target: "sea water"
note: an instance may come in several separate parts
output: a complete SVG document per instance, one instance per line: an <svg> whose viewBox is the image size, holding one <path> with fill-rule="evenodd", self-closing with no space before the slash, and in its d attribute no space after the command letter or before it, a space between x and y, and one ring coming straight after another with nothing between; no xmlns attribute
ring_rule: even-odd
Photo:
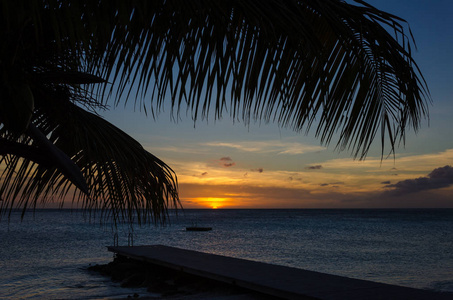
<svg viewBox="0 0 453 300"><path fill-rule="evenodd" d="M453 209L341 210L186 210L170 216L171 225L135 227L132 232L128 226L116 230L108 224L101 226L95 220L87 218L83 213L65 210L41 210L26 214L24 220L20 221L20 212L13 213L9 222L4 217L0 223L0 299L108 299L126 297L135 293L146 295L145 289L127 289L105 277L86 269L91 265L112 262L112 255L105 247L113 244L117 233L119 245L143 245L160 244L316 271L350 277L418 288L449 292L453 292ZM184 227L195 224L212 227L213 231L201 232L187 232Z"/></svg>

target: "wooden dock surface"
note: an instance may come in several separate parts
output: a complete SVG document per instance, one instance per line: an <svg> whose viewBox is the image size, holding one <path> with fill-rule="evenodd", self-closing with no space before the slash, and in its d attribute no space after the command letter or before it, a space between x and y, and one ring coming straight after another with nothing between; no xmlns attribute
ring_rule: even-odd
<svg viewBox="0 0 453 300"><path fill-rule="evenodd" d="M124 246L108 247L108 250L117 254L134 259L143 261L181 271L190 274L238 286L265 294L286 299L365 299L369 300L376 299L409 299L413 300L422 299L453 299L452 294L417 289L349 278L300 269L241 259L160 245L151 245L149 246Z"/></svg>

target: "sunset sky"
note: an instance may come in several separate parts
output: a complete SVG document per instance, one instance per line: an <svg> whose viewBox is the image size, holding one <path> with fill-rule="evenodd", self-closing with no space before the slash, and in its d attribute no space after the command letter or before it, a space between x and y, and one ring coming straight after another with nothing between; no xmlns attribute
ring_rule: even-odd
<svg viewBox="0 0 453 300"><path fill-rule="evenodd" d="M453 163L453 18L453 2L449 0L401 0L397 1L379 0L369 0L370 4L407 20L415 37L417 48L413 55L427 81L433 101L430 111L430 121L424 119L421 130L416 134L409 132L405 146L398 147L395 158L381 160L379 139L375 143L365 161L354 160L350 152L339 152L335 150L335 141L328 147L322 146L311 131L308 135L280 127L276 124L252 123L248 126L241 121L233 121L227 113L221 120L215 120L213 115L208 121L198 121L195 125L191 119L183 114L178 122L171 121L171 116L168 106L155 120L141 112L133 110L133 105L121 106L102 114L108 120L135 138L149 151L170 165L178 176L181 201L184 208L323 208L414 207L453 207Z"/></svg>

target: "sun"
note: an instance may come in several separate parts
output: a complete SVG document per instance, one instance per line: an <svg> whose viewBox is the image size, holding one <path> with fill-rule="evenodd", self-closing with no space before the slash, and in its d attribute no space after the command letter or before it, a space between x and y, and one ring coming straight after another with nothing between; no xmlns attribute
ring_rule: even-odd
<svg viewBox="0 0 453 300"><path fill-rule="evenodd" d="M225 206L226 202L228 199L227 198L213 197L200 197L196 199L196 201L197 203L207 208L216 209L218 209L224 206Z"/></svg>

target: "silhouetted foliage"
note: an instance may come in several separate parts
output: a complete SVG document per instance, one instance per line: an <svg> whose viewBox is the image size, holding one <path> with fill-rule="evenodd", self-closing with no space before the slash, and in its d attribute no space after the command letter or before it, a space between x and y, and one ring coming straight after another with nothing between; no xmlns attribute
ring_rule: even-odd
<svg viewBox="0 0 453 300"><path fill-rule="evenodd" d="M381 136L382 154L394 152L396 144L404 140L407 129L418 129L421 119L427 116L427 103L430 99L426 84L411 56L412 37L406 35L404 21L359 1L355 6L338 0L282 1L241 0L233 1L123 1L18 0L1 2L0 32L2 41L0 49L0 152L4 169L0 183L1 211L6 212L15 207L35 207L37 203L72 198L88 210L101 211L103 215L116 221L163 222L168 208L179 206L176 176L170 167L148 152L129 136L97 115L111 100L115 105L133 98L138 107L157 114L165 101L170 103L174 114L186 109L195 120L213 113L216 118L225 113L248 122L254 119L274 122L297 131L314 129L322 144L328 144L336 137L338 150L349 149L354 157L364 158L377 134Z"/></svg>

